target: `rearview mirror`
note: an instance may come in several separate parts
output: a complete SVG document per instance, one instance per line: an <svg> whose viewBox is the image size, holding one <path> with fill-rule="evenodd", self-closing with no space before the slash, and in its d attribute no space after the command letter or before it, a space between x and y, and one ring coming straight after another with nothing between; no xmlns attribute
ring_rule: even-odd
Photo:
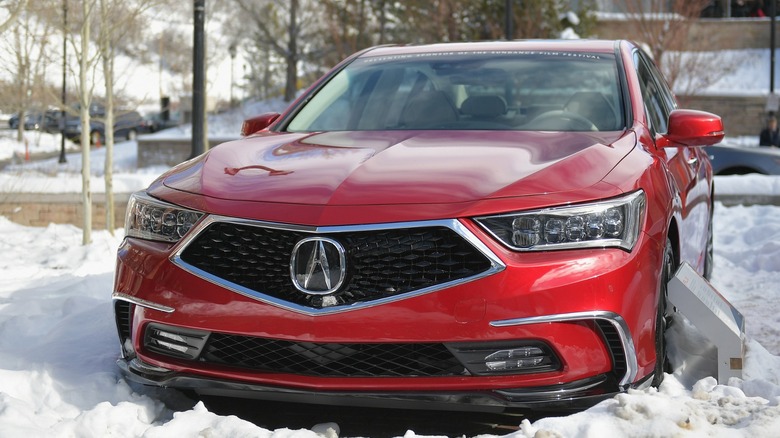
<svg viewBox="0 0 780 438"><path fill-rule="evenodd" d="M682 109L678 109L672 111L669 117L668 131L663 137L664 141L659 144L661 147L692 146L705 146L719 143L723 138L725 134L721 118L714 114L702 111Z"/></svg>
<svg viewBox="0 0 780 438"><path fill-rule="evenodd" d="M245 120L242 125L241 130L241 136L247 136L267 128L281 115L279 113L271 112L269 113L265 113L255 117Z"/></svg>

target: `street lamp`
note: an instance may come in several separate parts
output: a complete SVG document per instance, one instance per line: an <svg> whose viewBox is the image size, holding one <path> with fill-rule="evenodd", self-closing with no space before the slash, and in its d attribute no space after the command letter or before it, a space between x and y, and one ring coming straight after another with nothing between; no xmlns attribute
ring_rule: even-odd
<svg viewBox="0 0 780 438"><path fill-rule="evenodd" d="M513 14L513 9L512 0L505 0L505 7L504 11L505 17L505 39L510 40L514 39L513 20L514 19Z"/></svg>
<svg viewBox="0 0 780 438"><path fill-rule="evenodd" d="M205 42L204 30L205 10L205 0L194 0L194 25L193 48L193 87L192 110L192 153L191 158L198 156L205 152L207 148L205 134Z"/></svg>
<svg viewBox="0 0 780 438"><path fill-rule="evenodd" d="M776 32L775 27L777 10L776 9L776 1L772 0L770 3L770 7L769 12L771 20L770 21L770 74L769 93L766 106L766 110L769 116L774 116L778 109L780 102L780 98L775 93L775 44Z"/></svg>

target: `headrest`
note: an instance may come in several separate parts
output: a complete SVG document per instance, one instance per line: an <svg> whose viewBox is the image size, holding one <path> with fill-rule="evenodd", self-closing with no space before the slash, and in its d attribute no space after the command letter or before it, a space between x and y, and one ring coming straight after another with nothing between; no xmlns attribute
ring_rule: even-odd
<svg viewBox="0 0 780 438"><path fill-rule="evenodd" d="M501 97L493 95L485 95L483 96L471 96L464 101L461 107L461 113L465 115L476 117L495 117L504 114L506 111L506 104Z"/></svg>

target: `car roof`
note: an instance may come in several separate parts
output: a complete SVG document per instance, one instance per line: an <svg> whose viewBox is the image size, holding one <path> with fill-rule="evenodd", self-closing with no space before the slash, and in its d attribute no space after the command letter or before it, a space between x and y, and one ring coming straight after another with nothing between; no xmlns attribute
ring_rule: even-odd
<svg viewBox="0 0 780 438"><path fill-rule="evenodd" d="M566 51L600 53L614 53L616 46L620 41L610 40L524 40L477 42L442 43L421 45L387 46L374 47L363 52L359 57L389 56L422 53L471 52L475 52L483 50L490 51L515 50L530 51Z"/></svg>

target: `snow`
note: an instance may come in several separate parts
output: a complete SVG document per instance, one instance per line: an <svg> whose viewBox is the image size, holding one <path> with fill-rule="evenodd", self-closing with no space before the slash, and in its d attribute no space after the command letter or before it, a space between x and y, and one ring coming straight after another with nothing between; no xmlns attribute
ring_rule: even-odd
<svg viewBox="0 0 780 438"><path fill-rule="evenodd" d="M234 416L219 415L179 394L127 384L115 364L119 351L111 302L115 254L122 237L122 229L113 236L106 231L92 231L92 244L81 246L81 230L73 226L52 224L44 228L20 226L0 215L0 438L72 437L193 437L332 438L338 435L338 424L318 424L305 429L266 429ZM511 437L676 436L751 437L776 436L780 428L780 214L780 205L728 206L716 202L714 222L715 244L715 269L711 283L745 316L747 334L743 378L720 383L693 367L679 368L657 389L631 390L574 415L541 418L535 421L519 420ZM81 157L77 146L70 145L66 164L57 164L57 157L13 164L0 171L0 200L3 193L76 193L81 191ZM136 143L131 141L115 145L114 185L117 192L130 192L147 186L164 168L136 169ZM763 194L780 196L780 177L754 175L715 177L719 194ZM239 114L215 116L208 121L212 135L236 136L242 118L268 111L281 111L284 102L276 101L247 107ZM57 135L26 133L30 153L57 152L60 144ZM25 146L12 140L11 131L0 131L0 161L25 155ZM682 350L702 343L701 335L679 320L673 331ZM92 189L97 192L104 191L102 177L105 148L91 151ZM154 135L186 138L190 127L181 127ZM756 138L732 139L734 143L750 146ZM404 437L418 437L411 429Z"/></svg>

